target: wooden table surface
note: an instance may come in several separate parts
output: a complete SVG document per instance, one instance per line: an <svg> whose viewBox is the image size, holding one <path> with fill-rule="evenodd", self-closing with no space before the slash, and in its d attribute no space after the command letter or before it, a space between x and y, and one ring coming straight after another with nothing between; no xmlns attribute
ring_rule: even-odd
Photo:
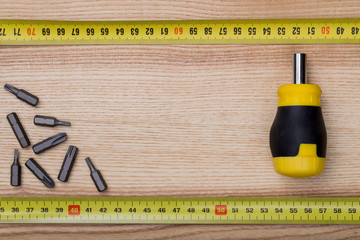
<svg viewBox="0 0 360 240"><path fill-rule="evenodd" d="M21 102L4 90L0 90L0 191L2 196L198 196L206 197L297 196L305 197L326 196L360 196L360 80L360 45L240 45L213 46L62 46L0 47L0 85L8 83L21 87L39 96L41 102L36 109ZM269 0L256 1L252 0L148 1L80 1L64 0L48 1L32 0L12 1L0 0L0 19L87 20L150 20L173 19L212 19L360 17L359 1ZM308 53L308 81L321 86L323 111L328 133L327 165L323 174L309 179L294 179L281 176L274 172L268 142L269 132L277 107L277 87L292 82L292 55L296 52ZM360 227L348 225L275 225L215 225L37 225L1 224L0 237L8 239L80 239L229 239L349 239L360 238ZM70 144L78 146L80 151L68 183L56 182L55 189L47 189L23 166L23 186L16 188L9 186L9 175L13 149L19 146L5 117L14 110L18 114L33 144L62 130L70 135L68 141L52 150L35 157L30 147L19 152L22 165L30 157L34 156L55 180L67 148ZM33 126L32 119L35 114L51 115L72 122L72 128L60 127L52 129ZM91 157L97 168L101 170L109 186L108 192L97 192L89 176L89 171L84 160L87 155Z"/></svg>

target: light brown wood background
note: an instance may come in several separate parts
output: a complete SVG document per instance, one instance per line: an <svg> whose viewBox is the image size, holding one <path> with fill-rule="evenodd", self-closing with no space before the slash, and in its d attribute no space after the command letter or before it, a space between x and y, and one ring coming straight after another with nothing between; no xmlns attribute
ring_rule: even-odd
<svg viewBox="0 0 360 240"><path fill-rule="evenodd" d="M66 46L0 47L0 86L6 82L25 89L39 96L41 102L36 109L21 102L4 90L0 90L0 196L207 196L230 197L273 196L360 196L360 46L354 45L268 45L230 45L226 46ZM359 1L315 1L311 0L291 1L218 0L184 1L75 1L67 0L45 1L10 1L0 0L0 19L84 20L141 20L188 19L294 18L360 17ZM277 87L292 82L292 55L296 52L308 53L308 80L322 87L323 112L328 132L327 166L322 175L308 179L292 179L278 175L273 171L268 141L269 132L277 107ZM248 225L223 226L145 225L0 225L0 239L58 239L169 239L360 239L359 226L281 225L274 226ZM77 146L81 149L68 183L56 182L55 189L47 189L23 166L23 186L16 188L9 186L9 175L13 149L19 146L5 117L12 111L17 112L32 142L35 143L58 132L67 132L70 138L66 143L36 157L29 148L19 152L22 165L30 157L34 156L55 180L69 143ZM52 129L33 126L32 119L35 114L51 115L72 122L72 128L60 127ZM97 192L89 176L89 172L84 160L89 155L108 183L109 189L104 193Z"/></svg>

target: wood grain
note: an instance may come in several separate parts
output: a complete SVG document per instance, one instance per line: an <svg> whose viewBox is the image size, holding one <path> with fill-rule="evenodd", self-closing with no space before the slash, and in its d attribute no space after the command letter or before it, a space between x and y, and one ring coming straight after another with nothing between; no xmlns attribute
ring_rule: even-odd
<svg viewBox="0 0 360 240"><path fill-rule="evenodd" d="M0 47L0 86L6 82L25 89L40 97L40 106L33 108L21 102L4 90L0 91L0 154L3 159L0 163L0 196L226 196L239 197L264 196L360 196L359 164L360 128L359 74L360 47L356 45L302 45L296 46L230 45L226 46L72 46ZM67 20L140 20L173 19L299 18L334 17L359 17L358 1L185 1L27 1L1 1L0 18ZM322 175L307 179L292 179L278 175L273 170L268 142L269 132L277 107L277 87L292 81L292 55L295 51L308 53L308 80L322 87L323 112L328 132L327 166ZM233 226L119 225L0 225L0 235L7 239L16 239L24 236L28 239L56 239L60 236L69 239L87 238L130 239L352 239L360 237L358 226L285 226L237 225ZM32 142L35 143L58 132L66 131L70 137L67 143L35 157L30 148L20 151L21 163L34 156L55 180L68 145L73 144L81 149L68 183L56 182L55 189L46 189L27 169L23 168L23 185L19 188L9 187L9 175L13 149L19 146L4 116L13 111L17 112ZM87 155L91 157L109 185L108 192L98 193L92 183L84 159ZM72 122L72 127L42 128L31 124L34 114L52 115Z"/></svg>

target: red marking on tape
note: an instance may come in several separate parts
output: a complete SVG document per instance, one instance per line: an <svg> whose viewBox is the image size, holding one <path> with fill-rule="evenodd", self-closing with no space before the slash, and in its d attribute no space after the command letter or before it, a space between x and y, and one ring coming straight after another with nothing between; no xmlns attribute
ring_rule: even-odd
<svg viewBox="0 0 360 240"><path fill-rule="evenodd" d="M80 215L80 205L69 205L68 208L68 214L71 215Z"/></svg>
<svg viewBox="0 0 360 240"><path fill-rule="evenodd" d="M215 208L215 215L227 215L227 205L216 205Z"/></svg>

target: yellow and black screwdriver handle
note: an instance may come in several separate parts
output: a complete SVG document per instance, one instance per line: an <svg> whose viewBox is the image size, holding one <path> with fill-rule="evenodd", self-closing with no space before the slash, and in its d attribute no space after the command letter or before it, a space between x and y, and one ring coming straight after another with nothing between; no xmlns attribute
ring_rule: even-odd
<svg viewBox="0 0 360 240"><path fill-rule="evenodd" d="M294 84L283 85L278 89L279 101L277 113L270 132L270 146L273 158L274 169L280 174L287 176L300 178L309 177L319 174L323 171L325 164L327 139L326 130L322 114L320 100L321 90L319 86L311 84L306 84L305 61L305 54L301 53L294 54Z"/></svg>

